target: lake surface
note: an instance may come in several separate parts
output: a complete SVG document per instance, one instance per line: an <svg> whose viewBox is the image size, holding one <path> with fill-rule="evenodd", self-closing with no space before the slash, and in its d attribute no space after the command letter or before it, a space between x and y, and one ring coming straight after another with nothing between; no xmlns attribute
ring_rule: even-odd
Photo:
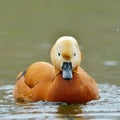
<svg viewBox="0 0 120 120"><path fill-rule="evenodd" d="M120 87L114 86L116 85L100 84L99 86L100 94L101 99L92 101L84 105L76 104L57 103L45 102L17 102L13 99L12 92L14 85L5 85L0 87L0 94L3 95L3 98L1 98L0 103L0 116L1 120L25 119L25 120L28 119L32 120L35 119L46 119L50 120L53 119L58 120L65 119L63 120L70 119L80 119L84 120L89 119L107 119L111 120L116 119L120 119L120 102L119 104L120 98Z"/></svg>
<svg viewBox="0 0 120 120"><path fill-rule="evenodd" d="M65 0L58 1L52 0L47 2L42 0L40 1L34 0L36 1L28 0L25 1L21 0L18 1L14 0L7 0L5 1L1 0L0 3L0 118L1 120L30 119L28 120L46 119L50 120L52 119L59 120L90 119L109 119L111 120L116 119L120 119L120 56L119 52L120 40L120 0L103 0L99 1L93 0L81 0L71 1ZM56 103L38 102L34 103L22 102L16 102L13 98L12 91L16 82L16 77L19 72L24 70L32 63L38 61L43 61L50 62L50 50L57 38L64 35L69 35L73 36L78 40L81 50L84 54L84 58L81 64L81 66L97 81L100 93L100 100L92 101L84 105L78 105L62 103Z"/></svg>

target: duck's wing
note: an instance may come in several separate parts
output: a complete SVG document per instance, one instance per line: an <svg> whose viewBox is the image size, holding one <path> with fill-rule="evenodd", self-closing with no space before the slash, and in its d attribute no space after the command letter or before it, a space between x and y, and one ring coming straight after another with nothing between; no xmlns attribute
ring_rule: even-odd
<svg viewBox="0 0 120 120"><path fill-rule="evenodd" d="M14 89L13 94L15 99L19 100L34 101L43 100L47 91L48 88L53 79L54 79L55 73L54 67L50 64L45 62L38 62L34 63L25 71L19 74L17 78L17 82Z"/></svg>

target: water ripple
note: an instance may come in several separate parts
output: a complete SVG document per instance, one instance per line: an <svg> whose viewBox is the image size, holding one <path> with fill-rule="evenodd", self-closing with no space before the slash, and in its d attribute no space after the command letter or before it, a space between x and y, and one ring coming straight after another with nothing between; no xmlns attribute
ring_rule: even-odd
<svg viewBox="0 0 120 120"><path fill-rule="evenodd" d="M14 86L13 85L9 85L1 86L0 89L0 93L4 94L3 95L3 97L0 101L0 116L1 120L14 119L33 119L31 118L40 119L38 118L45 119L58 119L56 120L63 118L86 118L88 119L99 118L103 116L104 116L104 118L107 118L108 115L110 119L117 118L119 117L120 107L119 100L120 102L120 87L114 85L104 84L100 84L98 85L100 94L100 99L98 100L94 100L84 105L76 104L70 104L64 103L58 102L60 103L44 102L41 101L37 102L19 102L15 101L13 97L12 92Z"/></svg>

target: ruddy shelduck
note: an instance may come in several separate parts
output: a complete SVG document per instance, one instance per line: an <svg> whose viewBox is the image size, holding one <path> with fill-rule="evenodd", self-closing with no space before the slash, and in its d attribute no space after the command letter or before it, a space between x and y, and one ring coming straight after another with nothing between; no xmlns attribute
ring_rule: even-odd
<svg viewBox="0 0 120 120"><path fill-rule="evenodd" d="M14 89L13 93L15 100L33 101L33 102L42 100L43 101L56 102L77 103L85 103L89 101L98 99L99 98L99 94L97 85L94 79L85 72L80 66L82 55L77 42L76 39L70 36L63 36L58 39L54 45L51 50L51 56L52 64L45 62L36 62L29 66L27 70L23 72L20 73L17 78L17 82Z"/></svg>

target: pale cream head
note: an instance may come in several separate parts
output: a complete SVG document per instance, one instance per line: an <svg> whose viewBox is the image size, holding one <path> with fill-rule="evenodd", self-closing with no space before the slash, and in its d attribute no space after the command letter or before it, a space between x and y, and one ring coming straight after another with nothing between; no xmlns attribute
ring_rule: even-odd
<svg viewBox="0 0 120 120"><path fill-rule="evenodd" d="M60 37L56 42L53 47L51 51L51 59L54 66L60 70L62 70L63 62L71 62L72 64L72 70L73 70L80 65L81 59L81 53L77 42L76 39L70 36L62 36L64 37Z"/></svg>

